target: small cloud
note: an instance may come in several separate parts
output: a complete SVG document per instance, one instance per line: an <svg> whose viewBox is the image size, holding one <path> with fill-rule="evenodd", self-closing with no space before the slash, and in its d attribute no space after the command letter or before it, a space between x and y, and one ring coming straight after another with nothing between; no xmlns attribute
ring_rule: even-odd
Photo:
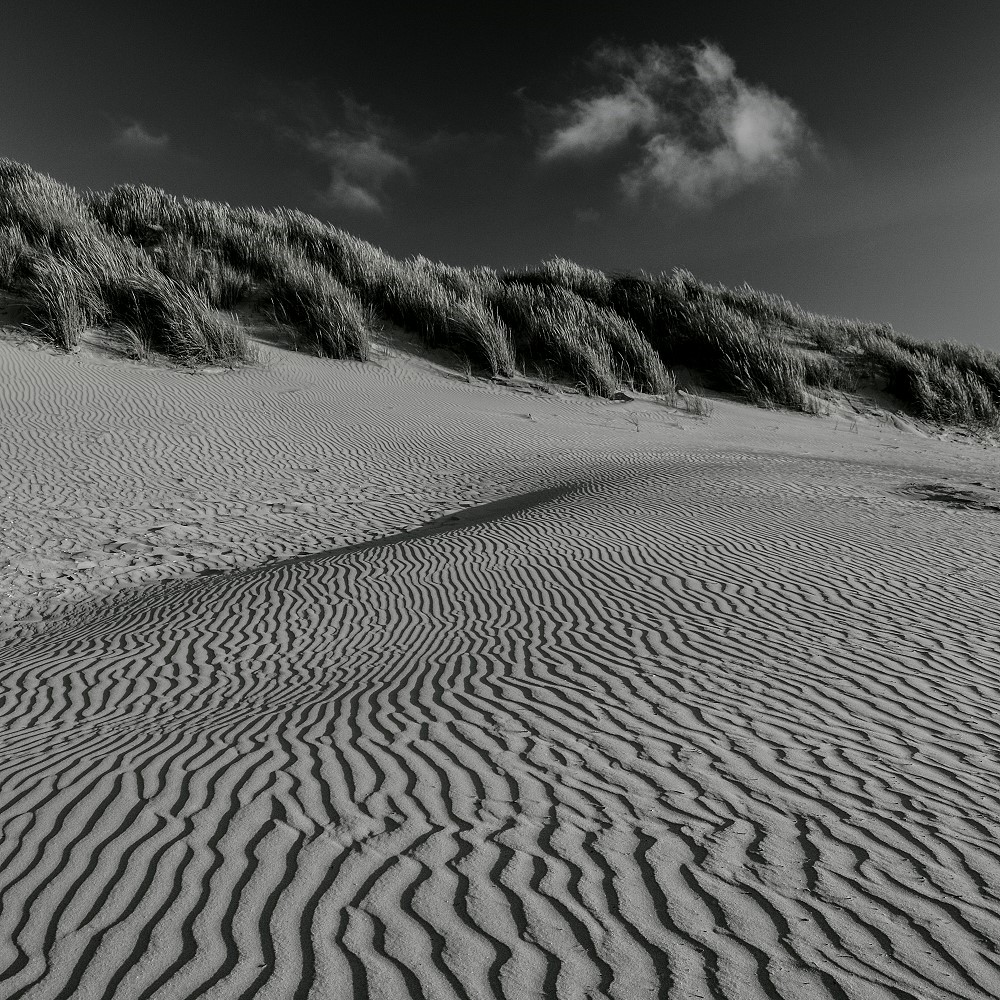
<svg viewBox="0 0 1000 1000"><path fill-rule="evenodd" d="M373 211L382 211L382 194L386 181L395 174L409 174L410 166L406 159L388 148L385 137L379 134L333 129L322 135L301 137L304 147L327 163L330 170L330 182L326 193L328 200L343 207Z"/></svg>
<svg viewBox="0 0 1000 1000"><path fill-rule="evenodd" d="M817 151L817 144L800 112L789 102L760 85L752 85L737 77L734 61L718 45L706 41L694 46L667 47L649 44L636 50L606 46L597 50L592 68L606 78L601 89L553 111L558 123L543 140L538 153L543 161L591 155L613 148L629 147L633 161L619 179L626 195L635 198L649 191L663 193L691 206L703 206L756 182L792 176L804 155Z"/></svg>
<svg viewBox="0 0 1000 1000"><path fill-rule="evenodd" d="M726 84L735 77L735 62L721 48L713 44L703 42L701 46L689 49L690 56L694 70L700 82L710 88Z"/></svg>
<svg viewBox="0 0 1000 1000"><path fill-rule="evenodd" d="M349 209L370 212L381 212L384 207L384 192L387 182L396 175L408 175L412 170L409 161L403 153L393 148L398 138L390 124L367 107L343 95L341 121L336 125L332 124L313 98L297 110L298 124L277 126L278 133L294 142L325 165L329 172L329 182L321 195L328 203Z"/></svg>
<svg viewBox="0 0 1000 1000"><path fill-rule="evenodd" d="M658 110L650 97L631 83L619 93L605 94L574 101L565 116L565 122L548 136L540 151L543 160L551 160L565 156L577 156L593 154L623 141L634 131L648 131L656 125Z"/></svg>
<svg viewBox="0 0 1000 1000"><path fill-rule="evenodd" d="M146 155L160 152L166 149L170 141L170 137L167 133L159 134L151 133L143 124L137 121L133 121L126 125L119 127L114 141L116 145L129 151Z"/></svg>
<svg viewBox="0 0 1000 1000"><path fill-rule="evenodd" d="M342 176L334 176L325 194L325 200L332 204L355 210L374 212L382 212L382 205L377 197L361 185L352 183Z"/></svg>
<svg viewBox="0 0 1000 1000"><path fill-rule="evenodd" d="M583 225L591 225L595 224L600 220L601 216L600 212L592 208L578 208L574 210L574 218L577 223Z"/></svg>

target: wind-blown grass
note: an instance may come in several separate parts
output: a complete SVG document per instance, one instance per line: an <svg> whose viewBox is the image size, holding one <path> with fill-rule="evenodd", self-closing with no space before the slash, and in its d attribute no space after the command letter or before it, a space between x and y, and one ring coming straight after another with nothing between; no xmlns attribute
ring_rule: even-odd
<svg viewBox="0 0 1000 1000"><path fill-rule="evenodd" d="M590 393L610 397L621 390L621 381L616 370L611 348L594 323L588 323L583 301L572 302L572 293L557 294L563 289L547 290L520 283L498 284L490 292L490 300L511 329L516 330L521 356L537 365L541 363L554 365Z"/></svg>
<svg viewBox="0 0 1000 1000"><path fill-rule="evenodd" d="M654 278L644 275L607 276L557 258L527 273L527 283L534 287L559 287L625 319L667 365L680 365L709 375L718 387L733 392L761 405L801 406L805 369L800 359L782 343L766 337L749 317L729 307L716 296L705 294L701 286L692 285L684 271ZM517 280L514 275L507 275L509 281Z"/></svg>
<svg viewBox="0 0 1000 1000"><path fill-rule="evenodd" d="M0 286L21 295L46 337L71 350L89 326L107 329L135 355L151 349L187 363L253 361L254 350L237 326L219 312L250 302L298 332L297 344L324 356L365 360L370 356L372 321L380 318L419 336L429 347L449 349L468 361L469 369L504 377L530 366L577 384L587 392L610 397L626 389L671 396L676 386L672 368L682 367L710 387L763 406L816 407L814 392L850 391L872 380L925 420L995 427L1000 423L1000 358L980 348L951 343L920 345L889 327L811 313L776 294L704 283L684 269L658 274L609 274L557 257L527 269L507 271L449 266L420 256L404 260L299 210L250 208L179 197L146 185L120 185L108 191L82 193L10 160L0 160Z"/></svg>
<svg viewBox="0 0 1000 1000"><path fill-rule="evenodd" d="M480 279L487 299L514 334L520 357L536 364L554 364L594 394L608 396L620 391L625 383L641 391L657 394L671 393L675 388L674 380L655 351L628 319L563 287L539 285L528 282L490 280L484 274Z"/></svg>
<svg viewBox="0 0 1000 1000"><path fill-rule="evenodd" d="M72 265L55 257L32 253L21 258L21 286L25 291L30 313L48 338L54 343L68 351L76 346L88 324L88 313L84 303L92 299L81 276Z"/></svg>
<svg viewBox="0 0 1000 1000"><path fill-rule="evenodd" d="M154 265L160 272L179 284L193 288L212 306L219 309L230 309L249 296L254 288L254 280L250 274L233 266L184 236L172 235L165 237L147 251Z"/></svg>
<svg viewBox="0 0 1000 1000"><path fill-rule="evenodd" d="M300 257L295 257L282 250L287 257L268 284L267 293L269 303L276 317L301 331L317 353L329 357L368 360L371 352L369 325L363 308L354 295L326 270Z"/></svg>
<svg viewBox="0 0 1000 1000"><path fill-rule="evenodd" d="M28 245L19 227L8 224L0 228L0 287L10 287L13 283L21 268L23 259L28 250Z"/></svg>
<svg viewBox="0 0 1000 1000"><path fill-rule="evenodd" d="M254 351L239 328L213 311L204 295L189 284L175 280L157 269L152 258L122 233L106 228L91 210L90 201L70 188L10 160L0 160L0 226L5 227L3 285L22 297L46 336L69 351L78 344L87 325L126 324L157 350L184 363L240 363L253 360Z"/></svg>
<svg viewBox="0 0 1000 1000"><path fill-rule="evenodd" d="M993 379L994 367L987 353L930 345L918 345L903 338L872 334L865 339L862 346L861 357L868 370L880 374L885 380L887 389L903 402L916 415L941 424L956 423L993 428L1000 424L1000 397Z"/></svg>
<svg viewBox="0 0 1000 1000"><path fill-rule="evenodd" d="M805 389L804 374L805 370L801 357L782 344L769 341L748 324L744 327L733 325L727 327L717 340L720 356L722 373L728 384L756 405L801 408Z"/></svg>

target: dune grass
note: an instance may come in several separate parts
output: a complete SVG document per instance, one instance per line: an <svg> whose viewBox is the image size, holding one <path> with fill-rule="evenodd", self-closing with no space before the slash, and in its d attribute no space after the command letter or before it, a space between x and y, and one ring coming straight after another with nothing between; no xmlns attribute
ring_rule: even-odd
<svg viewBox="0 0 1000 1000"><path fill-rule="evenodd" d="M267 290L268 302L275 317L301 332L310 346L320 356L369 360L371 349L368 320L361 305L353 295L327 271L299 258L289 261L284 271L270 282Z"/></svg>
<svg viewBox="0 0 1000 1000"><path fill-rule="evenodd" d="M555 363L561 371L594 395L613 396L627 387L654 394L670 394L676 389L673 377L649 342L645 340L630 320L563 287L539 285L482 274L478 277L484 295L514 334L518 356L537 365Z"/></svg>
<svg viewBox="0 0 1000 1000"><path fill-rule="evenodd" d="M68 351L77 345L92 316L94 297L75 268L70 264L56 257L35 253L27 253L22 256L18 273L29 303L29 311L47 337L54 343ZM89 316L87 305L92 306Z"/></svg>
<svg viewBox="0 0 1000 1000"><path fill-rule="evenodd" d="M21 296L42 333L53 343L72 351L89 327L101 328L136 357L155 352L189 364L254 362L256 350L225 311L250 302L296 332L296 345L327 357L369 359L373 323L389 322L419 336L429 347L452 350L473 371L503 378L530 367L607 398L629 389L673 398L677 385L671 369L681 366L708 386L760 405L816 410L816 392L852 391L868 383L892 393L911 413L933 422L1000 426L1000 357L964 344L918 344L890 327L810 313L782 297L753 289L706 284L684 269L660 274L609 274L557 257L530 268L507 271L449 266L418 256L405 261L299 210L248 208L175 196L147 185L122 184L106 192L79 192L15 161L0 160L0 287Z"/></svg>
<svg viewBox="0 0 1000 1000"><path fill-rule="evenodd" d="M71 188L13 161L0 160L0 225L3 229L0 269L5 288L22 296L44 335L68 351L78 345L87 327L125 324L158 351L178 361L195 364L212 363L237 364L254 360L255 352L237 325L216 313L202 292L189 282L176 280L157 268L155 260L127 236L105 226L91 210L88 199Z"/></svg>
<svg viewBox="0 0 1000 1000"><path fill-rule="evenodd" d="M959 424L990 428L1000 426L1000 371L997 360L987 352L957 345L931 345L919 344L901 336L882 333L869 333L860 343L860 358L867 371L882 377L887 389L915 415L940 424Z"/></svg>

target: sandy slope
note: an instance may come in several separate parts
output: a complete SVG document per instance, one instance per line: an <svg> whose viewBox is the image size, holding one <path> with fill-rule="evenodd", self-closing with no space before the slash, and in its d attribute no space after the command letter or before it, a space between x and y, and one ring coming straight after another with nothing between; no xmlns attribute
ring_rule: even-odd
<svg viewBox="0 0 1000 1000"><path fill-rule="evenodd" d="M454 380L419 358L352 366L272 353L270 370L209 375L159 371L82 354L67 359L0 342L0 495L7 495L2 575L11 621L35 606L44 622L0 635L0 997L47 997L991 997L1000 994L1000 802L1000 620L996 452L928 439L871 421L847 424L720 403L706 422L644 400L617 405ZM964 488L978 504L955 507L924 498L931 483ZM246 569L195 578L194 571L230 565Z"/></svg>

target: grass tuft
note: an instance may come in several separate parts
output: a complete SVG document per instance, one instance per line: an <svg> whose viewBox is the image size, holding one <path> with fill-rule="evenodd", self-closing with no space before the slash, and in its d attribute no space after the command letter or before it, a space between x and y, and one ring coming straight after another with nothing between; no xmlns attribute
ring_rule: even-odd
<svg viewBox="0 0 1000 1000"><path fill-rule="evenodd" d="M353 358L363 361L369 360L371 353L369 325L364 308L354 295L326 270L300 257L295 257L285 252L287 257L269 282L267 294L272 311L277 318L301 331L318 355L334 358Z"/></svg>
<svg viewBox="0 0 1000 1000"><path fill-rule="evenodd" d="M917 344L897 335L869 334L862 343L861 362L870 374L880 375L885 381L886 388L919 417L942 424L954 423L993 428L1000 426L1000 398L991 385L992 371L991 358L983 352L956 350L952 348Z"/></svg>
<svg viewBox="0 0 1000 1000"><path fill-rule="evenodd" d="M805 391L804 366L800 357L782 343L768 340L755 330L734 325L724 329L717 337L723 374L728 384L756 405L766 407L781 406L799 409L802 405Z"/></svg>
<svg viewBox="0 0 1000 1000"><path fill-rule="evenodd" d="M79 345L82 335L88 324L88 312L85 304L91 299L83 277L67 262L38 254L32 254L23 261L22 283L20 287L27 300L28 310L46 337L57 345L68 351Z"/></svg>

